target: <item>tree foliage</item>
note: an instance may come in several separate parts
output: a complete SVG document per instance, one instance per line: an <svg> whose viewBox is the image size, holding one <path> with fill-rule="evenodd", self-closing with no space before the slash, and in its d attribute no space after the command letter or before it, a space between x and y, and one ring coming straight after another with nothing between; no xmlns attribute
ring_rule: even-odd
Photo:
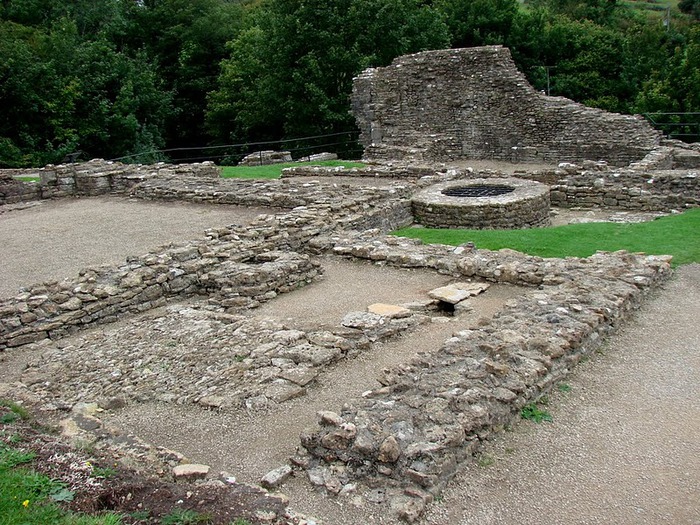
<svg viewBox="0 0 700 525"><path fill-rule="evenodd" d="M68 6L34 0L30 2L9 2L3 13L6 19L0 21L0 80L0 164L7 166L35 165L61 161L66 154L82 150L93 156L113 157L156 149L164 144L162 132L171 95L162 89L161 82L151 62L143 52L128 54L119 50L108 36L108 22L95 11L90 18L86 10L81 17L69 17ZM109 6L116 2L105 0L101 16L110 17ZM87 39L81 31L87 31L91 36ZM29 20L34 24L20 24Z"/></svg>
<svg viewBox="0 0 700 525"><path fill-rule="evenodd" d="M680 0L678 4L679 10L694 17L696 20L700 20L700 0Z"/></svg>
<svg viewBox="0 0 700 525"><path fill-rule="evenodd" d="M211 94L208 114L209 130L219 141L278 138L282 135L301 136L353 129L348 97L352 87L352 78L366 67L388 64L392 59L402 54L445 46L448 42L447 30L436 11L411 0L272 0L252 18L249 26L230 45L230 57L223 61L218 89Z"/></svg>
<svg viewBox="0 0 700 525"><path fill-rule="evenodd" d="M142 155L159 148L295 137L355 129L348 102L353 77L368 67L388 65L398 55L436 48L502 44L510 48L516 62L536 88L605 109L624 112L700 112L700 32L697 25L699 0L681 0L669 26L658 13L637 10L621 0L472 0L4 0L0 4L0 166L28 166L60 161L66 154L80 150L85 158Z"/></svg>

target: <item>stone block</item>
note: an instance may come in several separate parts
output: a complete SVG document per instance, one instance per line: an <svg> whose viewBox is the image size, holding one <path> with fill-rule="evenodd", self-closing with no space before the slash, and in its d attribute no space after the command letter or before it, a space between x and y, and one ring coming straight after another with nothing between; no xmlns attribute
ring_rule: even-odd
<svg viewBox="0 0 700 525"><path fill-rule="evenodd" d="M211 467L201 464L182 464L184 465L179 465L173 468L172 473L176 481L182 481L191 482L196 480L205 479L209 473Z"/></svg>

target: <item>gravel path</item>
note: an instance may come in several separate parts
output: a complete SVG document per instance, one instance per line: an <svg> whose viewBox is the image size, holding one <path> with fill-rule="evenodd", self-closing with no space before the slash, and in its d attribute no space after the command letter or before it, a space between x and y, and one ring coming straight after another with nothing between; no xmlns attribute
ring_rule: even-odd
<svg viewBox="0 0 700 525"><path fill-rule="evenodd" d="M639 311L631 321L592 359L577 367L569 383L570 393L558 392L550 398L548 410L553 415L553 423L521 422L484 449L479 461L467 467L445 493L441 502L433 506L426 520L427 524L484 525L507 524L601 524L634 525L649 524L698 525L700 521L700 334L700 264L679 267L673 280Z"/></svg>
<svg viewBox="0 0 700 525"><path fill-rule="evenodd" d="M674 279L639 311L601 351L576 369L569 382L570 391L553 393L547 408L554 418L554 423L521 422L485 446L478 461L465 467L424 519L426 525L449 524L700 524L700 383L700 331L700 264L678 268ZM484 295L473 314L444 323L433 323L418 332L374 348L359 358L343 363L327 373L308 397L286 403L281 409L257 416L221 414L194 408L147 404L107 414L110 423L130 428L145 439L183 451L193 460L209 463L216 469L226 468L242 480L252 480L284 462L293 451L300 429L314 421L316 410L336 408L372 386L378 369L409 359L419 350L434 348L452 332L490 315L518 290L495 286ZM1 267L0 296L14 293L21 284L74 275L82 266L121 261L126 255L143 252L163 243L192 237L207 227L245 221L259 210L133 201L111 198L47 202L33 208L0 214ZM420 293L446 278L424 272L392 274L388 268L362 269L328 261L327 278L311 295L295 293L272 302L264 314L306 322L327 322L355 306L341 303L350 298L362 306L378 301L400 300L396 295ZM292 508L322 518L327 525L393 523L382 507L355 508L351 499L323 499L299 479L282 487L292 500ZM1 376L8 375L10 360L21 357L8 352Z"/></svg>

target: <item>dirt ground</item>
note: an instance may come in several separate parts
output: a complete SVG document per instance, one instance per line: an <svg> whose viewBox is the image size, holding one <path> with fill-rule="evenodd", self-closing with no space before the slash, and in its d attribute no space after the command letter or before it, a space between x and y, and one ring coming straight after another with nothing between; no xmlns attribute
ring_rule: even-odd
<svg viewBox="0 0 700 525"><path fill-rule="evenodd" d="M485 446L479 459L463 468L440 500L431 506L424 522L432 524L700 524L698 492L700 485L700 336L696 325L700 315L700 264L679 268L671 282L654 296L596 356L576 369L566 391L552 394L548 408L554 422L537 424L523 421ZM214 471L227 470L243 481L255 481L267 471L284 463L298 442L299 431L313 421L317 410L339 410L345 401L374 386L376 371L410 358L422 349L434 349L451 333L492 315L509 298L521 292L515 287L491 287L469 315L429 325L417 332L375 347L361 357L329 369L311 394L264 415L226 414L186 407L145 404L106 414L107 423L132 431L149 442L178 450L194 461L208 463ZM113 200L109 198L59 202L0 215L0 236L2 240L0 297L26 283L28 267L50 266L52 272L41 279L56 279L74 274L82 266L116 261L166 242L184 240L207 227L244 221L251 216L249 210ZM300 322L331 322L337 315L379 301L399 301L444 283L445 277L429 272L411 272L331 260L325 261L326 277L321 283L269 303L256 314L296 319ZM291 498L291 507L329 525L393 523L381 507L356 507L350 499L328 499L312 491L302 479L294 479L281 488ZM135 233L118 238L128 222ZM23 358L14 351L4 359ZM54 204L57 215L46 214ZM39 252L36 262L28 256ZM10 379L0 372L0 381Z"/></svg>
<svg viewBox="0 0 700 525"><path fill-rule="evenodd" d="M0 214L0 297L12 296L22 286L74 276L83 267L122 263L127 256L143 254L161 245L203 237L205 229L232 224L245 224L260 213L269 213L269 210L234 206L212 206L204 204L156 202L110 196L104 197L40 201Z"/></svg>

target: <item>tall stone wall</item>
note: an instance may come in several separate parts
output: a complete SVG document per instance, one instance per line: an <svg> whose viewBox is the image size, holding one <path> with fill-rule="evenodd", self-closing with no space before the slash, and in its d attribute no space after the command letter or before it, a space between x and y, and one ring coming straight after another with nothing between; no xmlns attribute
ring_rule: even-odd
<svg viewBox="0 0 700 525"><path fill-rule="evenodd" d="M498 46L432 51L399 57L388 67L366 70L355 79L352 99L353 111L361 131L361 141L365 147L365 156L372 159L452 160L459 159L489 159L520 162L533 161L558 162L562 161L603 160L619 166L641 159L660 142L661 135L640 117L616 114L590 108L561 97L550 97L537 93L515 66L508 49Z"/></svg>

